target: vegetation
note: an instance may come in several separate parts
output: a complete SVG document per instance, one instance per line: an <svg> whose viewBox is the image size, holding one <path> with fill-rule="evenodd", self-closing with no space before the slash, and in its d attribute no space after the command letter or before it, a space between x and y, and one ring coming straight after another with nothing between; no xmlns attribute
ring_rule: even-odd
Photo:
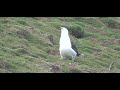
<svg viewBox="0 0 120 90"><path fill-rule="evenodd" d="M0 17L0 73L119 73L120 71L120 18L118 17ZM60 26L64 26L67 27L70 32L70 36L71 40L76 46L77 47L79 52L83 54L84 54L84 56L80 55L82 56L77 57L75 62L74 62L70 60L60 60L59 49L60 30Z"/></svg>

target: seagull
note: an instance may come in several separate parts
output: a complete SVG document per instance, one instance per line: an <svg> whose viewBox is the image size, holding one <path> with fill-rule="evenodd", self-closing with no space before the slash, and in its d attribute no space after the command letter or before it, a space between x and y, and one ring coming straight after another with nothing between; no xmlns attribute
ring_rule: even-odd
<svg viewBox="0 0 120 90"><path fill-rule="evenodd" d="M80 52L79 54L76 47L73 43L72 45L69 37L69 33L67 29L68 28L62 27L61 28L61 35L59 45L60 43L59 49L61 58L59 59L72 59L74 61L76 56L79 56L80 54Z"/></svg>

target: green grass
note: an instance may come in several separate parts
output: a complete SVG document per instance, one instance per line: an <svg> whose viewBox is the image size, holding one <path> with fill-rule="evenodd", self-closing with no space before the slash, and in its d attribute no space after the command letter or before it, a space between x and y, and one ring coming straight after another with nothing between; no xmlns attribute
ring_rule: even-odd
<svg viewBox="0 0 120 90"><path fill-rule="evenodd" d="M0 73L22 73L20 72L29 73L50 73L53 71L50 71L51 66L59 66L59 70L61 70L57 72L68 73L119 73L120 71L120 37L119 33L120 33L119 27L120 19L119 17L102 17L104 18L96 17L0 17ZM83 35L82 37L78 39L70 34L71 41L77 45L78 51L79 51L85 55L83 56L76 57L76 58L75 62L74 62L70 60L60 60L59 49L60 27L60 26L64 26L68 28L70 32L77 31L81 32ZM54 36L53 37L54 43L51 42L49 38L50 35ZM114 23L115 25L111 27L108 24ZM114 63L113 64L110 70L109 69L111 63ZM49 54L48 51L52 51Z"/></svg>

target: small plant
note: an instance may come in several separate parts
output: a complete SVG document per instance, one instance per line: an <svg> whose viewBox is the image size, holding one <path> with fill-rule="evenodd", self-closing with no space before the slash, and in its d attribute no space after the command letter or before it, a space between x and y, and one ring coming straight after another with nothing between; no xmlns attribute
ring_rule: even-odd
<svg viewBox="0 0 120 90"><path fill-rule="evenodd" d="M29 26L27 22L23 21L16 21L19 23L26 26Z"/></svg>
<svg viewBox="0 0 120 90"><path fill-rule="evenodd" d="M73 26L67 26L67 27L70 32L70 34L77 38L81 38L84 37L84 32L83 28L79 25L75 25Z"/></svg>

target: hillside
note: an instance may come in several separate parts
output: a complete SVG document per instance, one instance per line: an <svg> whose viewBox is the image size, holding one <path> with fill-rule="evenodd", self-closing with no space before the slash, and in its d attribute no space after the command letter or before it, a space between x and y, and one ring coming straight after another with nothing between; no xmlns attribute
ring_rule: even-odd
<svg viewBox="0 0 120 90"><path fill-rule="evenodd" d="M120 73L120 17L0 17L0 73ZM84 56L80 56L76 58L75 62L74 62L70 60L60 60L59 49L60 27L60 26L64 26L68 28L70 35L71 41L75 44L78 49L78 51L85 55Z"/></svg>

